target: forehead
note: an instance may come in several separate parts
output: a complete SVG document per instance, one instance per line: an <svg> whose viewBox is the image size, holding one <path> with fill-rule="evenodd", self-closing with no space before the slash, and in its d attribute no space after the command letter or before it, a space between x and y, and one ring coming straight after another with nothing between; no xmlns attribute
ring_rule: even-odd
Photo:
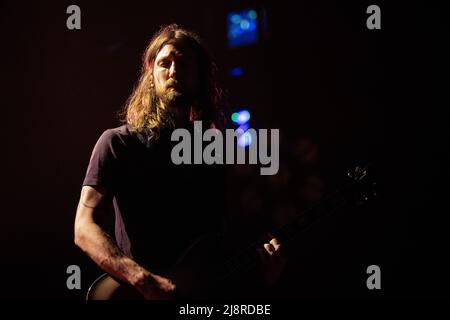
<svg viewBox="0 0 450 320"><path fill-rule="evenodd" d="M162 48L157 55L155 60L157 61L162 59L169 58L180 58L193 60L195 56L192 49L186 46L176 45L171 44L167 44L162 47Z"/></svg>

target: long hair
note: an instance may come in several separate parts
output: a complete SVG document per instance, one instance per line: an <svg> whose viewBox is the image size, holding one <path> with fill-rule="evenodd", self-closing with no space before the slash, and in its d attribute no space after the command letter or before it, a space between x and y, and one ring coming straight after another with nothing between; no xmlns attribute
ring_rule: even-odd
<svg viewBox="0 0 450 320"><path fill-rule="evenodd" d="M128 100L122 113L122 119L136 130L145 132L157 138L162 129L168 126L173 126L173 122L171 116L165 109L156 96L155 88L152 84L152 78L154 63L159 51L167 44L171 44L175 46L178 44L186 45L193 51L197 58L199 69L199 92L195 104L191 106L190 115L191 121L197 120L201 120L208 126L215 127L221 129L225 127L225 103L223 91L219 87L215 79L216 73L216 67L211 58L206 48L198 36L194 33L184 29L175 23L162 27L153 37L144 52L140 78L131 95Z"/></svg>

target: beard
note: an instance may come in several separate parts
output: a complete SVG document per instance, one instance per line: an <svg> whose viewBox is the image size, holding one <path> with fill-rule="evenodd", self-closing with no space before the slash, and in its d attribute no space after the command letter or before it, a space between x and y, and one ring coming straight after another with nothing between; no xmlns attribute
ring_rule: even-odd
<svg viewBox="0 0 450 320"><path fill-rule="evenodd" d="M189 106L193 103L193 99L191 94L187 90L187 89L174 79L171 79L166 82L165 88L157 88L156 93L156 97L169 109L184 109Z"/></svg>
<svg viewBox="0 0 450 320"><path fill-rule="evenodd" d="M169 109L176 109L181 108L188 103L188 99L186 98L186 94L177 90L178 89L171 88L167 88L167 89L157 95L157 98Z"/></svg>
<svg viewBox="0 0 450 320"><path fill-rule="evenodd" d="M174 80L169 80L163 88L155 87L153 93L154 105L158 105L159 112L161 119L161 128L171 129L175 128L176 124L189 118L190 110L194 100L191 94L189 93Z"/></svg>

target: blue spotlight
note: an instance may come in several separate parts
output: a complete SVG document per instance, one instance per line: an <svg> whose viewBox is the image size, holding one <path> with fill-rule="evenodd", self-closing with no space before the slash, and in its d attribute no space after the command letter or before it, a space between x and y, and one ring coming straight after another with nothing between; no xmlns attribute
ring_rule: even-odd
<svg viewBox="0 0 450 320"><path fill-rule="evenodd" d="M249 146L252 142L252 137L250 133L249 132L245 132L238 138L237 142L239 146L243 148Z"/></svg>
<svg viewBox="0 0 450 320"><path fill-rule="evenodd" d="M256 11L252 9L249 9L236 12L230 12L227 19L228 27L228 43L230 47L235 48L241 46L252 44L257 42L259 37L258 32L258 15Z"/></svg>
<svg viewBox="0 0 450 320"><path fill-rule="evenodd" d="M246 110L241 110L241 111L233 113L231 116L232 121L236 123L241 125L244 124L250 120L250 113Z"/></svg>
<svg viewBox="0 0 450 320"><path fill-rule="evenodd" d="M246 132L249 128L250 124L249 126L249 123L245 123L241 125L240 125L237 130L242 130L242 132Z"/></svg>
<svg viewBox="0 0 450 320"><path fill-rule="evenodd" d="M237 118L237 123L239 124L243 124L249 121L250 119L250 114L247 110L243 110L239 112Z"/></svg>
<svg viewBox="0 0 450 320"><path fill-rule="evenodd" d="M233 77L241 77L244 73L244 71L242 67L235 67L230 70L230 75Z"/></svg>

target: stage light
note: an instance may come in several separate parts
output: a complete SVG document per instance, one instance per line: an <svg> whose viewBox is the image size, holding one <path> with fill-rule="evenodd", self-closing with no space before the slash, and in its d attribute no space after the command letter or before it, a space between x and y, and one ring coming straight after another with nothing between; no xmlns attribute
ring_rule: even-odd
<svg viewBox="0 0 450 320"><path fill-rule="evenodd" d="M236 123L241 125L249 121L250 119L250 113L246 110L242 110L238 112L234 112L231 116L232 121Z"/></svg>
<svg viewBox="0 0 450 320"><path fill-rule="evenodd" d="M240 23L240 25L241 29L246 30L248 30L250 26L250 24L248 20L242 20Z"/></svg>
<svg viewBox="0 0 450 320"><path fill-rule="evenodd" d="M250 114L247 110L243 110L238 113L237 119L237 123L239 124L243 124L249 121L250 119Z"/></svg>
<svg viewBox="0 0 450 320"><path fill-rule="evenodd" d="M236 12L230 12L228 15L228 43L230 47L234 48L255 43L258 41L258 15L256 11L252 9L249 9Z"/></svg>
<svg viewBox="0 0 450 320"><path fill-rule="evenodd" d="M234 112L231 116L232 121L237 124L239 125L236 131L241 133L241 135L237 140L238 146L244 148L252 144L252 139L251 134L246 130L248 130L250 126L249 122L250 118L250 112L244 109L237 112Z"/></svg>
<svg viewBox="0 0 450 320"><path fill-rule="evenodd" d="M233 77L241 77L244 73L244 71L242 67L235 67L230 70L230 75Z"/></svg>
<svg viewBox="0 0 450 320"><path fill-rule="evenodd" d="M254 10L250 10L248 13L249 18L253 20L256 20L257 18L257 12Z"/></svg>
<svg viewBox="0 0 450 320"><path fill-rule="evenodd" d="M249 123L245 123L241 125L238 127L238 130L242 130L242 132L243 132L247 131L249 127Z"/></svg>
<svg viewBox="0 0 450 320"><path fill-rule="evenodd" d="M239 146L243 148L248 146L251 145L252 141L252 137L250 133L249 132L245 132L238 138L237 142Z"/></svg>

